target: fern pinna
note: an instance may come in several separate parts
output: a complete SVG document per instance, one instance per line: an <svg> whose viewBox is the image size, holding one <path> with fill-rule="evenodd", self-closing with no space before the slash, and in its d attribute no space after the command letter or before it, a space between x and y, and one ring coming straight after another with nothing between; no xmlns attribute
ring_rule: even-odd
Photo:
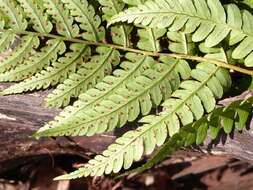
<svg viewBox="0 0 253 190"><path fill-rule="evenodd" d="M20 82L0 91L2 96L55 87L45 99L44 106L63 108L62 112L51 121L44 125L34 136L35 138L65 136L89 136L111 131L117 128L126 126L130 122L134 122L140 118L136 129L129 131L119 138L100 155L96 156L81 168L73 173L58 177L57 179L67 179L85 176L98 176L130 168L134 161L139 161L143 155L149 155L158 147L162 146L146 165L136 171L149 168L169 154L182 147L203 142L209 130L212 138L216 138L221 128L227 133L231 133L234 127L242 131L252 110L252 98L242 101L237 101L224 108L216 106L216 101L226 96L231 92L237 94L245 90L235 85L241 80L236 77L250 75L247 79L251 82L253 74L253 19L250 0L234 4L217 0L99 0L44 0L40 1L30 0L0 0L0 49L3 53L0 63L0 82ZM240 8L243 3L248 10Z"/></svg>

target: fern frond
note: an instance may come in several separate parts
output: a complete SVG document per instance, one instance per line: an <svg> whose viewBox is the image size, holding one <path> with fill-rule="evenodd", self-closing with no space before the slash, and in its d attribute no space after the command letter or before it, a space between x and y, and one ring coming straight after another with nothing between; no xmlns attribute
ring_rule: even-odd
<svg viewBox="0 0 253 190"><path fill-rule="evenodd" d="M125 11L120 13L112 18L110 24L121 21L130 23L141 24L145 26L164 28L168 27L172 31L178 31L182 29L190 33L193 33L192 40L196 42L205 40L206 47L212 47L218 44L228 36L230 45L238 44L233 53L233 59L241 59L245 58L245 66L253 66L252 58L253 60L253 33L252 29L253 25L253 18L252 14L245 10L241 12L237 6L233 4L229 4L224 8L218 0L184 0L180 2L173 0L152 0L136 7L130 8Z"/></svg>
<svg viewBox="0 0 253 190"><path fill-rule="evenodd" d="M23 63L24 60L31 54L32 54L33 50L39 46L39 38L35 36L30 36L23 36L18 46L16 47L7 55L1 60L0 61L0 73L3 73L15 67L19 64Z"/></svg>
<svg viewBox="0 0 253 190"><path fill-rule="evenodd" d="M134 172L140 173L151 168L158 163L163 160L169 155L183 147L187 147L194 144L201 144L205 138L209 130L212 137L214 139L216 138L220 130L222 129L226 132L225 128L228 126L224 124L223 119L223 115L229 115L230 117L225 119L233 120L233 124L232 127L240 131L244 128L248 120L249 116L252 111L253 98L252 97L245 100L240 100L230 103L230 105L223 107L216 108L211 114L206 116L195 122L186 126L182 127L179 132L169 139L166 142L147 162L140 167L129 171L119 176L120 177L128 175ZM240 123L239 126L235 123ZM232 111L233 115L230 114Z"/></svg>
<svg viewBox="0 0 253 190"><path fill-rule="evenodd" d="M35 0L18 0L18 1L23 8L30 19L30 21L33 25L34 30L35 30L42 33L50 33L53 27L52 23L48 20L47 15L46 16L43 12L45 11L40 6Z"/></svg>
<svg viewBox="0 0 253 190"><path fill-rule="evenodd" d="M64 109L58 116L56 116L55 120L50 122L40 129L41 132L48 129L57 127L65 125L73 122L77 118L84 112L88 109L93 108L98 105L99 105L101 101L106 99L110 96L116 91L120 88L124 87L127 83L131 81L135 78L141 75L141 73L150 68L154 66L154 60L150 57L144 56L137 54L131 53L127 53L125 56L128 60L121 63L121 69L114 70L113 75L105 77L102 82L98 83L94 88L87 91L79 96L79 100L75 102L73 106L69 106Z"/></svg>
<svg viewBox="0 0 253 190"><path fill-rule="evenodd" d="M93 56L90 62L86 64L79 68L77 72L70 75L68 79L64 81L64 83L59 85L46 99L46 106L51 107L59 107L68 105L71 97L76 97L90 88L93 87L104 78L105 75L111 74L112 70L112 65L115 66L119 64L120 60L120 55L118 51L110 48L104 47L98 47L97 52L101 55Z"/></svg>
<svg viewBox="0 0 253 190"><path fill-rule="evenodd" d="M104 40L105 36L105 30L103 26L99 26L101 25L101 20L99 16L95 14L95 11L93 7L86 1L88 0L62 0L62 1L69 10L71 15L74 16L75 20L80 23L80 28L84 30L84 32L82 35L83 38L90 41L94 41L96 42Z"/></svg>
<svg viewBox="0 0 253 190"><path fill-rule="evenodd" d="M218 72L222 72L227 82L226 84L230 84L230 77L227 71L223 69L207 63L199 63L194 71L192 71L192 78L196 80L189 80L183 81L180 85L180 89L175 91L172 95L172 97L165 101L163 105L165 109L157 116L150 116L144 117L141 121L144 125L132 131L127 132L121 137L116 140L115 144L110 145L102 154L95 157L94 159L90 160L88 164L76 171L70 174L63 176L57 179L71 179L86 176L99 176L105 174L120 172L121 168L128 169L132 165L133 161L137 161L140 160L143 154L148 154L152 153L156 146L161 146L166 140L168 133L172 136L179 131L180 124L185 125L192 123L194 119L200 119L204 114L204 109L208 112L214 110L215 106L216 89L214 89L213 84L218 85L222 90L225 86L227 88L217 75ZM200 72L205 72L205 78L199 77L194 74L197 69ZM202 68L208 68L207 70Z"/></svg>
<svg viewBox="0 0 253 190"><path fill-rule="evenodd" d="M130 34L132 30L132 26L126 25L128 24L124 24L122 25L116 26L112 26L111 29L111 35L113 43L122 45L128 47L126 46L130 46ZM117 14L124 9L125 4L120 0L99 0L99 3L103 6L102 8L103 14L104 12L103 19L105 19L107 22L113 16Z"/></svg>
<svg viewBox="0 0 253 190"><path fill-rule="evenodd" d="M24 18L23 12L20 6L18 6L15 0L0 0L0 9L2 13L6 16L7 20L6 22L8 26L9 27L14 30L19 31L25 30L26 29L28 24L26 20Z"/></svg>
<svg viewBox="0 0 253 190"><path fill-rule="evenodd" d="M146 70L139 76L132 81L127 83L125 87L120 88L107 98L103 100L96 106L94 108L85 110L82 114L72 120L74 121L58 127L39 132L38 136L51 135L49 136L67 135L88 135L88 136L107 131L110 131L116 127L121 127L127 123L125 122L133 122L140 114L147 115L151 110L152 106L156 107L160 105L161 101L167 99L175 89L177 89L180 83L179 71L177 66L183 62L174 59L170 64L157 64L152 68ZM189 67L187 63L182 63L185 65L184 72L190 71ZM191 76L189 72L187 77Z"/></svg>
<svg viewBox="0 0 253 190"><path fill-rule="evenodd" d="M79 33L79 29L78 25L73 23L74 21L74 19L70 14L69 10L64 8L64 7L63 3L59 0L43 0L44 4L43 4L46 9L47 14L52 16L56 23L56 28L58 33L61 35L69 37L77 37Z"/></svg>
<svg viewBox="0 0 253 190"><path fill-rule="evenodd" d="M167 33L167 37L169 41L169 47L168 49L173 52L178 53L194 55L196 50L196 45L191 39L192 36L183 32L174 32L170 31L168 32Z"/></svg>
<svg viewBox="0 0 253 190"><path fill-rule="evenodd" d="M51 85L52 86L64 81L70 74L76 71L77 66L82 64L83 63L83 59L90 55L90 49L89 47L82 44L74 43L76 44L71 44L70 48L71 48L72 52L66 53L64 57L59 58L56 62L52 63L52 66L46 68L46 70L43 70L39 73L32 77L27 79L20 83L14 85L8 88L3 90L1 93L3 95L20 93L37 89L44 89L50 86Z"/></svg>
<svg viewBox="0 0 253 190"><path fill-rule="evenodd" d="M9 81L10 82L19 81L23 80L32 76L36 73L49 66L50 62L54 62L57 60L58 54L60 55L64 53L66 49L64 42L57 40L51 39L53 40L49 40L46 42L46 46L41 49L40 52L35 52L32 56L25 60L24 60L23 64L19 65L15 68L9 71L0 74L0 82L5 82Z"/></svg>

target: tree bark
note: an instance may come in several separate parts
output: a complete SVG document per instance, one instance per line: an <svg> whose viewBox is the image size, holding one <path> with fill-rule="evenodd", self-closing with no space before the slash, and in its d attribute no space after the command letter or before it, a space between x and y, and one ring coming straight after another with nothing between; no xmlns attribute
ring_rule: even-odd
<svg viewBox="0 0 253 190"><path fill-rule="evenodd" d="M53 119L60 111L59 109L46 109L41 106L43 99L48 93L48 91L44 91L24 95L0 96L0 174L29 160L28 158L32 158L45 155L77 155L85 157L89 153L99 153L107 147L111 143L114 141L117 135L110 133L103 134L90 137L84 137L68 138L64 137L54 138L44 138L37 140L29 137L46 122ZM253 136L252 131L248 129L241 133L236 132L231 136L226 136L222 134L220 139L214 143L207 140L205 144L201 149L209 151L216 154L228 154L234 157L242 159L253 163ZM239 98L241 99L253 94L253 91L249 91L244 94L235 98ZM0 84L0 89L6 88L9 84ZM231 99L220 102L223 104L227 104Z"/></svg>

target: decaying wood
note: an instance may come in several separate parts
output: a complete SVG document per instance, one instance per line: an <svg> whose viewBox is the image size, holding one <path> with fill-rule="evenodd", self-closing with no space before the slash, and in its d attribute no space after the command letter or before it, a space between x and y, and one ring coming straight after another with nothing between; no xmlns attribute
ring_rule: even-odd
<svg viewBox="0 0 253 190"><path fill-rule="evenodd" d="M70 138L60 137L55 139L51 138L43 138L37 141L30 136L41 127L46 122L53 119L59 112L61 110L55 109L46 109L41 106L42 101L48 92L39 92L30 94L22 95L4 96L0 97L0 173L10 169L10 166L14 168L17 164L21 164L30 159L22 159L25 157L32 157L46 155L64 154L77 155L81 156L91 152L97 153L104 149L108 144L112 143L115 138L112 134L98 135L91 137L79 138ZM6 88L7 84L1 84L0 89Z"/></svg>
<svg viewBox="0 0 253 190"><path fill-rule="evenodd" d="M39 140L36 140L30 137L38 129L46 122L52 119L59 113L60 109L46 109L41 106L42 101L48 92L38 92L24 95L0 96L0 174L5 171L20 164L30 159L23 159L24 157L29 158L33 158L37 156L54 155L64 154L85 156L88 153L99 153L115 140L116 136L111 133L89 137L65 138L66 137L52 138L43 138ZM221 135L221 141L211 146L208 140L205 146L206 150L212 150L213 153L225 154L229 154L234 157L240 158L253 163L253 135L251 130L246 130L241 134L235 132L232 137L225 137L225 135ZM0 89L6 88L9 84L0 84ZM248 95L245 94L238 98L243 98ZM246 92L252 95L252 91ZM225 99L222 103L226 103Z"/></svg>

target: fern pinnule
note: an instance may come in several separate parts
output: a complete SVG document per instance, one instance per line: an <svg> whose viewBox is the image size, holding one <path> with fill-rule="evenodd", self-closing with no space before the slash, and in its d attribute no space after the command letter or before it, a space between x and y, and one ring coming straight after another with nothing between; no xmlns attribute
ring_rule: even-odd
<svg viewBox="0 0 253 190"><path fill-rule="evenodd" d="M104 47L98 47L96 52L100 55L95 55L91 57L91 60L87 63L81 66L77 71L77 72L70 75L67 80L65 80L63 84L58 85L58 87L50 94L48 96L45 101L47 106L52 107L59 107L68 105L71 97L78 97L82 93L93 87L104 78L104 76L111 74L112 70L112 66L118 65L120 61L120 55L118 51L110 48Z"/></svg>
<svg viewBox="0 0 253 190"><path fill-rule="evenodd" d="M46 68L46 70L43 70L34 76L23 81L8 88L3 90L1 93L3 95L11 94L15 94L24 92L29 91L48 88L50 85L53 86L64 81L70 74L76 71L77 67L81 65L86 58L90 56L90 48L87 46L82 44L74 43L75 44L71 44L70 49L71 47L72 52L70 52L66 53L64 57L60 57L57 61L52 63L52 66Z"/></svg>
<svg viewBox="0 0 253 190"><path fill-rule="evenodd" d="M160 38L166 33L166 29L154 29L150 28L146 27L148 28L138 29L138 35L140 39L139 40L137 44L137 46L140 50L141 49L148 51L151 51L158 52L162 50L161 48L160 41L159 37Z"/></svg>
<svg viewBox="0 0 253 190"><path fill-rule="evenodd" d="M18 45L1 60L0 61L0 73L3 73L10 70L14 68L18 65L23 63L25 59L26 59L33 53L34 49L38 47L40 42L39 38L36 36L29 35L21 37L21 39Z"/></svg>
<svg viewBox="0 0 253 190"><path fill-rule="evenodd" d="M105 39L105 30L103 26L101 26L101 21L100 17L96 14L94 8L86 1L88 0L62 0L63 4L64 3L66 8L70 10L70 15L72 15L78 23L80 23L79 27L85 31L83 32L82 37L86 40L97 42Z"/></svg>
<svg viewBox="0 0 253 190"><path fill-rule="evenodd" d="M238 3L241 3L248 6L252 9L253 7L253 0L245 0L243 1Z"/></svg>
<svg viewBox="0 0 253 190"><path fill-rule="evenodd" d="M0 52L2 52L10 48L13 43L15 42L16 36L16 35L10 32L4 32L6 33L1 33L0 36Z"/></svg>
<svg viewBox="0 0 253 190"><path fill-rule="evenodd" d="M18 1L23 8L29 18L33 28L37 31L43 33L50 33L53 27L52 23L49 21L47 16L48 15L44 14L43 6L42 8L35 0L18 0Z"/></svg>
<svg viewBox="0 0 253 190"><path fill-rule="evenodd" d="M169 41L169 45L168 49L173 52L178 53L194 55L196 51L196 45L191 39L191 34L187 34L183 32L176 32L168 31L167 33L167 37Z"/></svg>
<svg viewBox="0 0 253 190"><path fill-rule="evenodd" d="M148 0L122 0L122 1L131 6L134 6L142 4Z"/></svg>
<svg viewBox="0 0 253 190"><path fill-rule="evenodd" d="M6 32L8 31L0 33L0 52L2 52L10 48L13 43L15 42L16 36L14 33L10 32ZM4 19L2 21L0 18L0 29L4 29L6 27L6 23ZM1 12L0 15L1 17Z"/></svg>
<svg viewBox="0 0 253 190"><path fill-rule="evenodd" d="M36 73L49 66L51 62L55 62L57 60L58 56L64 53L66 49L64 42L57 40L53 39L47 41L45 46L40 49L40 51L35 51L30 57L25 60L24 60L23 64L19 65L15 68L9 71L3 72L5 73L0 74L0 80L1 82L5 82L10 81L8 82L20 81L28 78L32 76Z"/></svg>
<svg viewBox="0 0 253 190"><path fill-rule="evenodd" d="M79 34L79 28L77 24L74 24L74 18L70 15L70 11L64 7L63 3L59 0L43 0L43 5L46 9L46 12L47 14L52 16L53 20L56 24L56 29L59 34L64 36L72 38L73 37L77 37Z"/></svg>
<svg viewBox="0 0 253 190"><path fill-rule="evenodd" d="M137 34L139 38L137 45L138 48L143 50L157 52L161 51L160 39L166 32L166 28L158 29L148 27L144 27L137 30ZM147 1L148 0L143 0L133 1L129 0L131 1L123 1L130 6L134 5L138 5L143 3Z"/></svg>
<svg viewBox="0 0 253 190"><path fill-rule="evenodd" d="M0 9L2 13L6 16L6 23L8 27L16 31L23 31L27 29L28 24L25 18L21 7L17 5L16 1L14 0L0 0Z"/></svg>
<svg viewBox="0 0 253 190"><path fill-rule="evenodd" d="M212 47L218 44L227 37L230 45L238 44L232 55L234 59L241 59L245 58L245 66L252 66L253 48L253 33L252 29L253 23L252 14L245 10L241 12L237 6L233 4L229 4L224 8L219 0L185 0L181 3L176 0L154 0L152 1L148 1L139 6L130 8L116 15L111 19L110 24L121 21L130 23L141 24L145 26L163 28L167 27L172 31L176 31L185 30L186 32L193 33L192 38L193 42L199 42L205 40L206 47Z"/></svg>
<svg viewBox="0 0 253 190"><path fill-rule="evenodd" d="M126 24L122 24L124 25L114 26L110 27L110 30L113 43L122 45L128 47L126 46L130 46L131 43L130 38L130 34L132 30L133 27ZM99 2L102 6L103 16L102 18L107 21L113 16L117 14L124 9L125 5L122 1L123 0L99 0Z"/></svg>

